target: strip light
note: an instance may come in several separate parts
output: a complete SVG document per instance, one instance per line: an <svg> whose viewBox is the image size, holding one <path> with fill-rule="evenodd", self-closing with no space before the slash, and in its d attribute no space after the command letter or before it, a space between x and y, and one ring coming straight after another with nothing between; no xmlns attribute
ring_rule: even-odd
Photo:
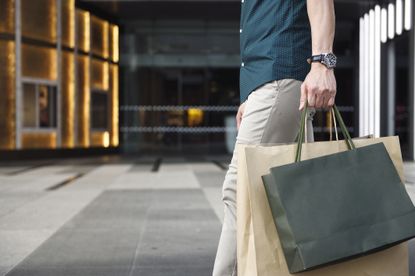
<svg viewBox="0 0 415 276"><path fill-rule="evenodd" d="M365 78L365 42L364 40L366 36L365 31L365 22L363 17L361 17L359 21L359 136L363 136L365 132L364 123L364 94L365 82L364 84Z"/></svg>
<svg viewBox="0 0 415 276"><path fill-rule="evenodd" d="M374 129L375 129L373 116L374 112L375 78L375 13L372 8L369 12L369 55L370 53L369 62L369 98L367 103L369 111L369 134L374 134Z"/></svg>
<svg viewBox="0 0 415 276"><path fill-rule="evenodd" d="M412 0L405 0L405 7L404 11L405 13L404 26L405 30L411 30L412 24Z"/></svg>
<svg viewBox="0 0 415 276"><path fill-rule="evenodd" d="M388 34L387 23L387 10L386 8L382 8L381 11L381 42L386 43L387 41Z"/></svg>
<svg viewBox="0 0 415 276"><path fill-rule="evenodd" d="M369 39L369 15L365 14L364 18L365 32L365 37L364 41L365 45L365 64L364 68L365 78L364 77L365 85L364 89L362 92L364 96L364 106L363 110L364 114L364 131L363 135L368 135L370 131L369 128L369 110L368 106L369 100L369 86L370 88L369 73L370 72L369 63L370 49L369 44L370 46Z"/></svg>
<svg viewBox="0 0 415 276"><path fill-rule="evenodd" d="M396 34L398 35L402 34L403 30L403 4L402 0L396 0Z"/></svg>
<svg viewBox="0 0 415 276"><path fill-rule="evenodd" d="M394 38L395 30L395 8L394 4L390 3L388 6L388 35L389 39L393 39Z"/></svg>
<svg viewBox="0 0 415 276"><path fill-rule="evenodd" d="M381 72L380 70L381 66L381 24L381 9L379 5L376 5L374 10L375 16L374 23L375 27L374 34L374 69L373 67L374 75L374 100L372 104L374 107L373 115L374 123L374 128L373 133L376 137L380 137L380 104L381 90L380 92Z"/></svg>

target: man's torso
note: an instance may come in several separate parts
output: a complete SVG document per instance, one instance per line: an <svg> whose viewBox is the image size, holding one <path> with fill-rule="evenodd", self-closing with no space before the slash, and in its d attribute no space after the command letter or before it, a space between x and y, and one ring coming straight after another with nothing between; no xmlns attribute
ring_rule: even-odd
<svg viewBox="0 0 415 276"><path fill-rule="evenodd" d="M251 91L269 81L292 78L303 81L310 68L306 60L311 54L311 34L306 5L306 0L242 0L241 15L240 44L241 57L240 84L241 101L244 101Z"/></svg>

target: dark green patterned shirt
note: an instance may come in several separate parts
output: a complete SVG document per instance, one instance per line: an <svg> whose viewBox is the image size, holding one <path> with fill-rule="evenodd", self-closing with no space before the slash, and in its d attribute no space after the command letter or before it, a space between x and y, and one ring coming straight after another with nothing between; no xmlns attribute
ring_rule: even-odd
<svg viewBox="0 0 415 276"><path fill-rule="evenodd" d="M306 4L306 0L242 0L241 9L240 47L241 55L240 82L240 96L242 103L253 90L266 83L271 81L289 78L303 81L311 68L306 60L311 54L311 33Z"/></svg>

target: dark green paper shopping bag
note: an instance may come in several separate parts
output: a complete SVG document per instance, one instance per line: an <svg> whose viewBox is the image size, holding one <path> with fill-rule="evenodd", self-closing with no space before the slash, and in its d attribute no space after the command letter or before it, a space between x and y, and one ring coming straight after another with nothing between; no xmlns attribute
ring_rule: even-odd
<svg viewBox="0 0 415 276"><path fill-rule="evenodd" d="M271 168L270 173L262 177L271 210L288 267L291 273L301 272L382 250L414 237L415 233L415 209L385 148L383 143L356 148L355 147L336 107L335 111L348 146L348 151L301 161L301 148L305 130L301 126L295 163ZM305 117L303 112L302 126L304 126Z"/></svg>

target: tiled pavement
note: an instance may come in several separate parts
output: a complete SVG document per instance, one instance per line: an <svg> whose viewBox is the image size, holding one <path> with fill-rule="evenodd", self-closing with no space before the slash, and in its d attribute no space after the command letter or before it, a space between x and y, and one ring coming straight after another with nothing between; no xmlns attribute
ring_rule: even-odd
<svg viewBox="0 0 415 276"><path fill-rule="evenodd" d="M156 172L154 172L156 158L124 159L113 158L97 159L93 158L57 160L39 163L0 164L0 275L28 275L32 276L65 275L75 276L136 275L152 276L159 275L210 275L220 231L220 222L222 218L221 187L225 172L216 162L226 165L228 158L207 157L199 162L182 159L164 159ZM415 201L415 163L406 163L407 189ZM411 242L411 252L415 251L415 246Z"/></svg>
<svg viewBox="0 0 415 276"><path fill-rule="evenodd" d="M226 172L208 158L202 162L190 162L183 159L164 159L158 171L154 172L156 158L126 159L109 158L105 160L99 159L55 160L34 165L29 163L0 165L0 275L83 275L87 276L98 275L210 275L220 232L222 211L221 196L221 185ZM228 156L219 162L227 162Z"/></svg>

